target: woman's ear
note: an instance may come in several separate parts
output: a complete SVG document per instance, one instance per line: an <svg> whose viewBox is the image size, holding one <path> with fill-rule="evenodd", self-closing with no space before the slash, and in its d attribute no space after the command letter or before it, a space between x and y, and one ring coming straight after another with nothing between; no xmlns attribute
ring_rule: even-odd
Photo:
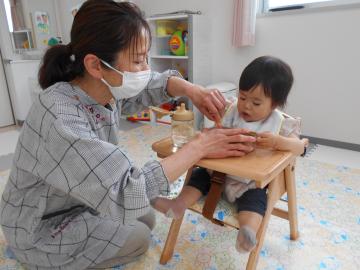
<svg viewBox="0 0 360 270"><path fill-rule="evenodd" d="M103 68L101 65L101 63L100 59L96 56L92 54L87 54L84 58L84 66L88 74L97 79L99 79L103 78L103 72L102 74Z"/></svg>

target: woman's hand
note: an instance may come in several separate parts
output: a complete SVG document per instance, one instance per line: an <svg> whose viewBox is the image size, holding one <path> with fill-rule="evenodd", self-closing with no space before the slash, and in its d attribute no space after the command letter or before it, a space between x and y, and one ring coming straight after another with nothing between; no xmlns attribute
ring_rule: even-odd
<svg viewBox="0 0 360 270"><path fill-rule="evenodd" d="M205 129L202 133L198 134L192 143L198 144L194 147L198 147L200 152L202 154L202 158L222 158L232 156L243 156L248 153L254 150L253 146L251 144L257 140L253 137L244 135L250 131L243 129L220 129L214 128L212 129Z"/></svg>
<svg viewBox="0 0 360 270"><path fill-rule="evenodd" d="M272 149L276 149L277 144L278 136L273 134L269 132L265 132L257 134L256 143L256 145L262 148Z"/></svg>
<svg viewBox="0 0 360 270"><path fill-rule="evenodd" d="M207 90L203 87L198 85L194 85L192 90L189 94L189 97L194 105L198 108L200 112L204 114L207 118L215 122L217 127L221 123L221 119L224 114L225 110L226 103L225 99L218 89L211 89Z"/></svg>
<svg viewBox="0 0 360 270"><path fill-rule="evenodd" d="M243 156L247 153L252 151L253 149L252 143L256 141L254 137L243 135L250 131L243 129L220 129L214 128L212 129L207 129L197 135L193 140L186 144L174 154L167 157L160 162L162 166L165 174L168 178L170 182L174 181L188 169L195 164L202 158L223 158L231 156Z"/></svg>
<svg viewBox="0 0 360 270"><path fill-rule="evenodd" d="M187 96L198 109L202 113L211 120L215 122L218 127L221 123L221 119L224 114L226 105L225 99L222 95L219 90L215 89L206 89L202 86L193 84L183 79L178 77L173 76L168 79L167 88L168 93L172 96Z"/></svg>

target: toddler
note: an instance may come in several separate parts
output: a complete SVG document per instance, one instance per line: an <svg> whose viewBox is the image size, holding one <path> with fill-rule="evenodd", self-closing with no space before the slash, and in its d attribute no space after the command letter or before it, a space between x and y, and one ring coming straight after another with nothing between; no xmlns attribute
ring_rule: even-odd
<svg viewBox="0 0 360 270"><path fill-rule="evenodd" d="M294 155L301 155L305 150L308 143L308 139L299 139L300 127L300 120L293 118L276 109L284 107L293 82L293 77L291 69L288 64L277 58L269 56L262 56L251 62L244 70L241 75L239 85L239 97L230 101L221 123L222 127L235 128L245 128L256 133L256 147L267 148L277 150L291 151ZM233 176L227 175L224 192L228 201L236 204L238 212L239 231L236 242L236 249L242 253L251 251L256 245L256 235L261 223L267 207L267 189L256 188L254 181ZM151 202L155 208L173 218L180 218L188 207L194 204L202 195L206 195L210 188L211 172L203 168L194 168L189 181L178 197L172 200L165 198L157 198Z"/></svg>

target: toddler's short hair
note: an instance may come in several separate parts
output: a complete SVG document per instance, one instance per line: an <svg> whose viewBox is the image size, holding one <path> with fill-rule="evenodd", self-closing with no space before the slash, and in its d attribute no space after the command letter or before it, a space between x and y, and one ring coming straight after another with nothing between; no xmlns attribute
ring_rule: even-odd
<svg viewBox="0 0 360 270"><path fill-rule="evenodd" d="M287 97L289 93L293 83L293 75L291 69L289 65L283 61L275 57L269 56L261 56L252 61L244 70L241 75L239 83L239 91L247 91L251 90L259 85L262 85L266 96L270 97L272 99L273 105L277 106L282 107L286 104Z"/></svg>

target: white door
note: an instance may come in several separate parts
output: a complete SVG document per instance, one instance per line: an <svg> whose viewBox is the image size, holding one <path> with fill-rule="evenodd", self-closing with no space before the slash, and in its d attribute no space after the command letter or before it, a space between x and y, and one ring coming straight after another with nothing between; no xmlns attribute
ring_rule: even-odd
<svg viewBox="0 0 360 270"><path fill-rule="evenodd" d="M14 124L14 120L9 96L6 80L3 65L3 61L0 52L0 127L7 126Z"/></svg>

